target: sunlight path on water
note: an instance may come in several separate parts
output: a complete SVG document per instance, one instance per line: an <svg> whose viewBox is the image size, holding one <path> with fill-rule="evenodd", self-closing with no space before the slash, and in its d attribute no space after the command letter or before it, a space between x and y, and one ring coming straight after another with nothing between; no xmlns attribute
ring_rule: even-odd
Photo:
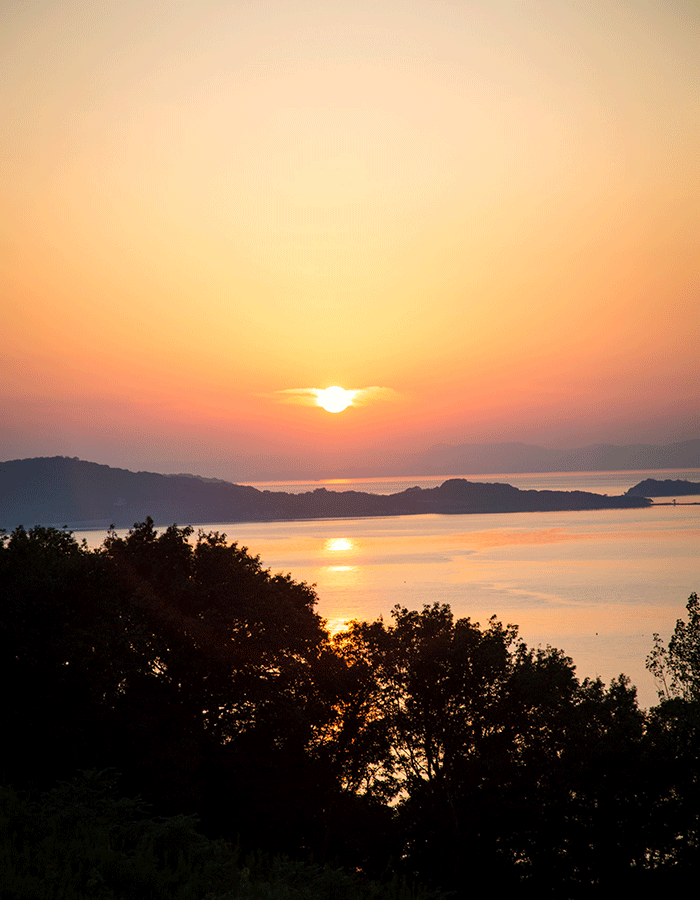
<svg viewBox="0 0 700 900"><path fill-rule="evenodd" d="M334 632L350 619L388 618L395 603L419 610L424 603L449 603L456 617L469 617L484 624L491 615L518 625L527 644L557 646L574 659L580 677L600 675L606 682L624 671L639 688L640 701L645 707L657 701L654 687L644 665L655 631L668 638L691 592L700 589L700 505L680 503L676 506L659 502L649 509L444 516L434 515L397 517L203 525L204 530L218 530L259 556L265 566L317 586L319 610ZM103 533L81 532L93 547L101 543ZM614 473L584 473L589 482ZM558 474L559 486L578 479ZM627 486L641 479L626 472Z"/></svg>
<svg viewBox="0 0 700 900"><path fill-rule="evenodd" d="M655 691L644 665L654 630L669 636L689 594L700 584L700 506L664 507L646 510L459 516L435 516L231 525L222 530L259 553L266 565L318 586L319 610L335 631L348 619L373 619L381 614L387 619L395 603L415 609L432 602L449 603L455 615L485 623L491 615L518 624L527 644L552 644L574 658L580 677L600 675L606 682L624 671L640 689L640 700L646 706L656 701Z"/></svg>

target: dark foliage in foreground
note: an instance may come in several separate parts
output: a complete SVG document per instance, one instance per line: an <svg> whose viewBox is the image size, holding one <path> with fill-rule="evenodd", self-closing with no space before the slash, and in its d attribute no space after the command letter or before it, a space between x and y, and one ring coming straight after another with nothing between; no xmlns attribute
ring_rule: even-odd
<svg viewBox="0 0 700 900"><path fill-rule="evenodd" d="M399 877L457 894L510 889L522 896L586 896L646 886L681 884L700 862L700 615L695 594L667 649L658 639L648 663L660 683L660 705L646 714L637 705L635 690L623 675L609 684L576 678L572 661L556 649L527 649L513 627L491 619L486 626L453 617L447 606L427 606L419 612L396 607L392 622L355 623L332 640L316 612L314 589L263 569L259 559L221 536L174 526L158 534L149 519L121 538L112 532L96 552L56 529L17 530L0 542L0 649L7 666L6 720L11 728L2 750L2 782L31 793L31 802L7 789L3 794L4 868L15 880L3 896L53 897L46 874L61 870L65 896L119 896L137 889L115 887L121 879L146 878L150 896L236 896L381 896L399 896ZM58 789L53 785L83 769L120 771L122 792L143 796L162 819L153 819L138 802L121 801L88 780ZM240 881L245 867L220 840L233 842L244 856L261 847L273 858L254 891ZM75 817L80 790L98 798L102 811ZM362 873L365 885L327 865ZM217 866L234 879L221 889ZM280 853L309 863L282 864Z"/></svg>
<svg viewBox="0 0 700 900"><path fill-rule="evenodd" d="M8 787L0 787L0 890L4 899L19 898L26 900L95 900L147 897L151 900L189 900L205 896L209 900L331 900L438 900L437 895L414 889L397 877L383 885L333 868L252 851L245 855L225 841L208 839L198 832L194 818L182 815L170 817L153 816L144 801L117 797L113 772L85 772L39 796L26 795Z"/></svg>

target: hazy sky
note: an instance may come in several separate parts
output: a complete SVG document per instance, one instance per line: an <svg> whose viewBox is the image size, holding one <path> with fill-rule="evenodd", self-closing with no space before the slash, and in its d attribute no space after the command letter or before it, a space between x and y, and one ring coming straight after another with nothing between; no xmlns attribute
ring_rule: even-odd
<svg viewBox="0 0 700 900"><path fill-rule="evenodd" d="M284 454L341 460L446 442L522 441L564 447L603 441L664 443L700 436L698 326L700 5L694 0L433 0L190 2L154 0L0 2L2 133L1 458L63 454L133 468L238 477ZM335 415L319 408L307 390L331 385L365 391L363 402Z"/></svg>

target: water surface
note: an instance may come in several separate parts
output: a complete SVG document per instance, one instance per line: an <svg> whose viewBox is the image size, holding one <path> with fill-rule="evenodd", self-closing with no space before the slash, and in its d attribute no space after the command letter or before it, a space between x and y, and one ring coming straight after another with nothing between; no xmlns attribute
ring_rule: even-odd
<svg viewBox="0 0 700 900"><path fill-rule="evenodd" d="M449 603L456 617L468 617L485 625L491 615L516 624L527 644L558 646L574 659L580 677L600 675L605 682L624 671L639 688L640 704L647 706L656 702L656 691L644 665L655 631L669 637L690 593L700 589L700 497L683 497L674 506L667 497L646 509L310 520L286 522L208 524L203 529L218 530L260 556L265 566L317 586L320 612L334 630L350 619L389 618L394 604L419 609L425 603ZM700 471L681 473L567 473L473 477L469 480L506 480L518 487L620 493L646 477L700 479ZM401 479L402 489L410 482L426 487L445 479ZM75 533L96 546L104 535L98 532Z"/></svg>

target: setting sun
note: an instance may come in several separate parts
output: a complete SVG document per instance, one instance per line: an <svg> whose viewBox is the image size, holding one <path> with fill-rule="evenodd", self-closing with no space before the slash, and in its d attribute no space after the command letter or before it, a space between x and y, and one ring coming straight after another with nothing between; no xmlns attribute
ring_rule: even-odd
<svg viewBox="0 0 700 900"><path fill-rule="evenodd" d="M332 386L323 390L317 390L317 404L327 411L333 413L337 413L341 412L351 405L353 398L357 392L356 391L346 390L338 386Z"/></svg>

